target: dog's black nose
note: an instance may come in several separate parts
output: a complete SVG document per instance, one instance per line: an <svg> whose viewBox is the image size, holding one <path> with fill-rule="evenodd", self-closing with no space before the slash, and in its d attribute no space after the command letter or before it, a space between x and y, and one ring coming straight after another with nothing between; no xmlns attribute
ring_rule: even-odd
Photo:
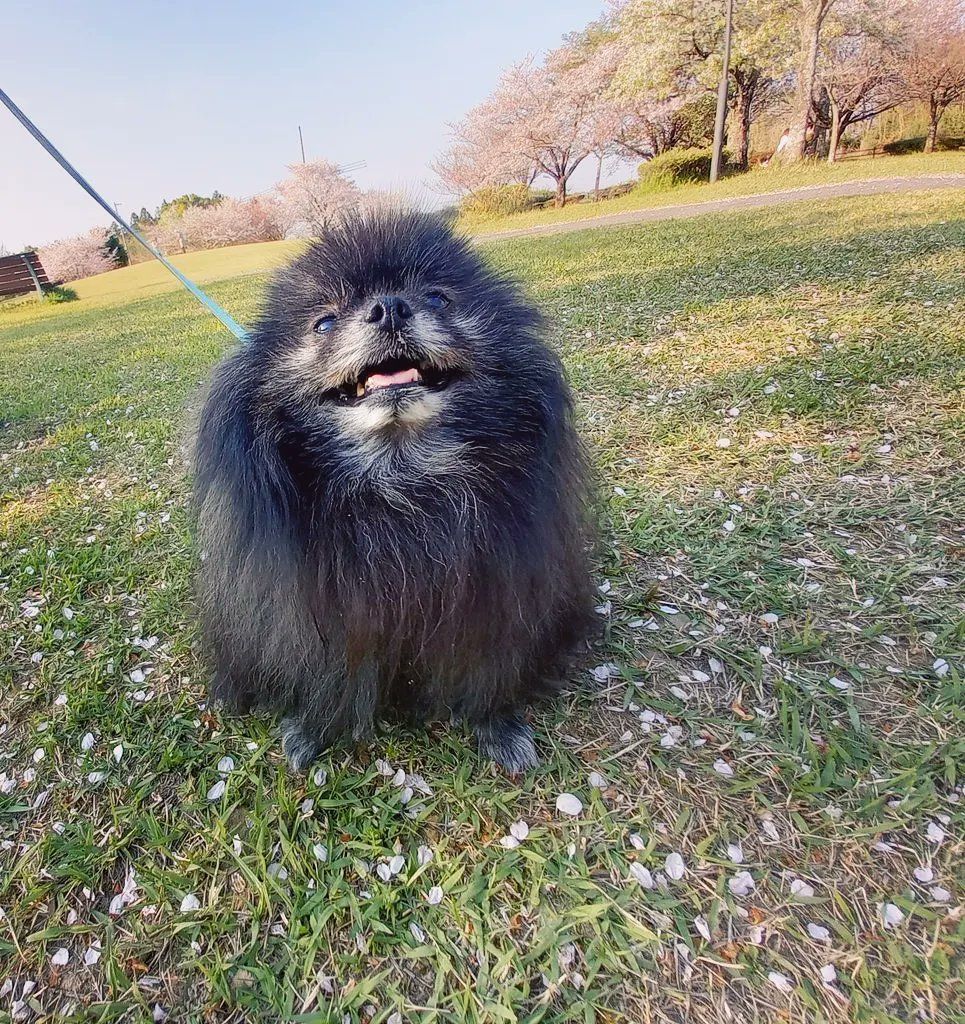
<svg viewBox="0 0 965 1024"><path fill-rule="evenodd" d="M377 324L382 328L392 330L398 329L404 322L412 316L412 309L403 298L396 296L386 296L376 300L365 317L367 322Z"/></svg>

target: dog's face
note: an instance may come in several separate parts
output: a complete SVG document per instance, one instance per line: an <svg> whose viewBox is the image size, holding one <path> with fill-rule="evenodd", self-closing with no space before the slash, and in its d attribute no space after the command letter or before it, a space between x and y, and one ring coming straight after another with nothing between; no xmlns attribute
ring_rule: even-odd
<svg viewBox="0 0 965 1024"><path fill-rule="evenodd" d="M459 414L474 397L491 392L505 376L506 341L516 327L529 328L536 316L469 248L434 217L412 214L350 220L316 244L276 281L268 306L272 367L265 386L306 426L372 447L406 444Z"/></svg>

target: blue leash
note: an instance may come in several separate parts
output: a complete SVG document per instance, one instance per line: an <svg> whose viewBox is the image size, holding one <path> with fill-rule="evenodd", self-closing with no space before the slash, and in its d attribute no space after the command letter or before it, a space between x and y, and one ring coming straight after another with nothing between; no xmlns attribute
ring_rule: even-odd
<svg viewBox="0 0 965 1024"><path fill-rule="evenodd" d="M137 230L124 220L71 164L4 91L0 88L0 100L29 133L64 170L118 223L150 252L167 270L241 342L249 340L245 329L235 321L233 317L179 270Z"/></svg>

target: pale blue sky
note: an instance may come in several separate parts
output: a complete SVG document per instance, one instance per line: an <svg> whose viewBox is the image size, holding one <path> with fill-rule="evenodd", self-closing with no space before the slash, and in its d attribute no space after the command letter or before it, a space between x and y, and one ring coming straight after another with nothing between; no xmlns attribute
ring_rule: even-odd
<svg viewBox="0 0 965 1024"><path fill-rule="evenodd" d="M601 13L602 0L475 0L469 2L361 0L330 2L128 2L96 0L45 7L32 0L5 0L0 47L0 84L124 215L187 191L247 196L269 188L299 156L297 126L302 124L308 157L325 157L342 164L365 160L366 166L352 175L362 187L428 189L434 182L428 163L446 146L447 126L492 89L502 69L530 53L539 54ZM14 251L26 243L40 244L108 220L0 106L0 243ZM592 177L588 162L582 180Z"/></svg>

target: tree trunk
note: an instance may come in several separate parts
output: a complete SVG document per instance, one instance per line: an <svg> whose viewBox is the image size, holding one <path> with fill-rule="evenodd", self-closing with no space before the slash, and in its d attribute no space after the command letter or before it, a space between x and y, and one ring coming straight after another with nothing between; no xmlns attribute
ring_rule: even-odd
<svg viewBox="0 0 965 1024"><path fill-rule="evenodd" d="M939 122L942 116L943 110L939 108L936 98L934 94L930 97L929 104L929 124L924 149L924 153L933 153L937 140L937 134Z"/></svg>
<svg viewBox="0 0 965 1024"><path fill-rule="evenodd" d="M600 184L602 169L604 158L602 154L597 154L598 160L598 164L596 173L594 195L595 201L599 202L600 196Z"/></svg>
<svg viewBox="0 0 965 1024"><path fill-rule="evenodd" d="M742 171L747 171L749 163L749 154L750 132L752 117L752 106L760 73L756 69L748 75L735 78L737 85L735 113L736 127L736 136L734 146L734 155L738 168Z"/></svg>
<svg viewBox="0 0 965 1024"><path fill-rule="evenodd" d="M555 207L559 208L565 206L567 195L567 181L566 176L561 174L556 180L556 189L554 203Z"/></svg>
<svg viewBox="0 0 965 1024"><path fill-rule="evenodd" d="M830 122L829 145L827 159L828 164L833 164L836 159L836 154L842 129L841 122L841 113L838 103L831 97L830 102L831 124Z"/></svg>
<svg viewBox="0 0 965 1024"><path fill-rule="evenodd" d="M834 0L802 0L800 5L801 19L800 28L802 61L798 75L797 109L795 113L795 122L792 127L790 143L782 154L786 160L800 160L804 158L807 145L807 131L810 120L821 30L826 15Z"/></svg>

